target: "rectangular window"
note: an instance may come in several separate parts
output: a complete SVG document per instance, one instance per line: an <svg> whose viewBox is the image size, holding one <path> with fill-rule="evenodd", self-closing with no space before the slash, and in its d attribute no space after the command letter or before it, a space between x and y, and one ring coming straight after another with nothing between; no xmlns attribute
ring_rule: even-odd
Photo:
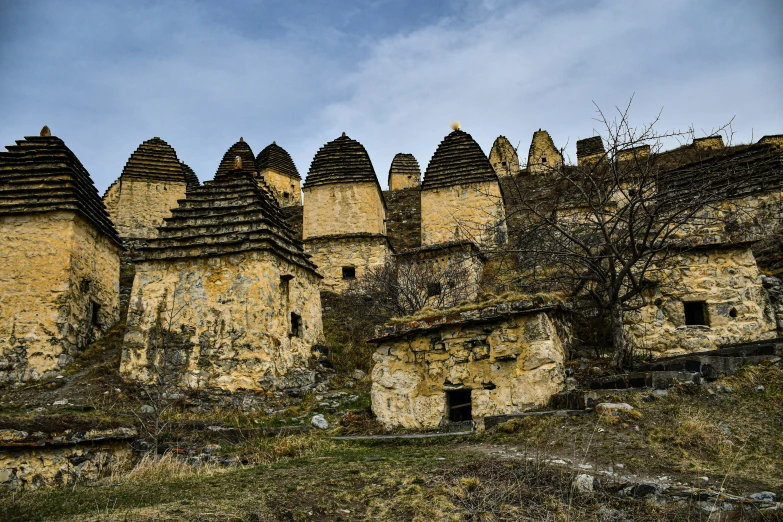
<svg viewBox="0 0 783 522"><path fill-rule="evenodd" d="M447 401L449 421L454 422L472 421L472 409L471 392L470 388L465 390L453 390L446 392L447 396Z"/></svg>
<svg viewBox="0 0 783 522"><path fill-rule="evenodd" d="M101 326L100 317L100 305L94 301L91 301L91 321L92 325L100 327Z"/></svg>
<svg viewBox="0 0 783 522"><path fill-rule="evenodd" d="M442 287L440 282L435 282L433 283L429 283L427 286L427 296L430 297L441 295Z"/></svg>
<svg viewBox="0 0 783 522"><path fill-rule="evenodd" d="M289 192L283 192L283 195L284 199L288 199L290 196Z"/></svg>
<svg viewBox="0 0 783 522"><path fill-rule="evenodd" d="M355 279L356 277L355 267L351 267L347 266L346 267L342 267L342 278L345 279Z"/></svg>
<svg viewBox="0 0 783 522"><path fill-rule="evenodd" d="M282 297L286 302L289 300L290 292L290 281L295 277L289 274L285 274L280 276L280 285Z"/></svg>
<svg viewBox="0 0 783 522"><path fill-rule="evenodd" d="M293 312L290 315L290 327L291 325L290 335L294 337L302 337L302 325L301 316Z"/></svg>
<svg viewBox="0 0 783 522"><path fill-rule="evenodd" d="M684 302L685 324L689 326L692 325L700 325L709 326L709 319L706 302L704 301L692 301L690 302Z"/></svg>

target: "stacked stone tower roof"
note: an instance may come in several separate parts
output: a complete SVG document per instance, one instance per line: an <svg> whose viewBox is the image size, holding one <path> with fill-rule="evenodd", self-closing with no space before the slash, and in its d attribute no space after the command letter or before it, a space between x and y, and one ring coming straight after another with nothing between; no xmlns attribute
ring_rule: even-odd
<svg viewBox="0 0 783 522"><path fill-rule="evenodd" d="M121 241L89 174L75 155L59 137L51 136L48 127L44 127L39 136L17 140L16 145L6 146L7 152L0 152L0 215L26 214L59 211L74 211L120 246Z"/></svg>
<svg viewBox="0 0 783 522"><path fill-rule="evenodd" d="M421 175L421 169L416 159L412 154L398 153L394 157L389 170L388 181L390 189L393 183L393 177L399 177L403 179L410 180L410 185L419 186Z"/></svg>
<svg viewBox="0 0 783 522"><path fill-rule="evenodd" d="M578 158L599 154L603 154L605 150L601 136L595 136L576 141L576 153Z"/></svg>
<svg viewBox="0 0 783 522"><path fill-rule="evenodd" d="M178 160L175 150L166 142L157 136L142 143L131 155L122 171L121 178L126 179L136 179L146 181L179 182L183 181L187 183L189 189L197 187L199 183L198 179L192 169Z"/></svg>
<svg viewBox="0 0 783 522"><path fill-rule="evenodd" d="M257 172L261 172L266 169L271 169L297 179L302 179L289 153L274 142L262 150L256 157L255 162Z"/></svg>
<svg viewBox="0 0 783 522"><path fill-rule="evenodd" d="M374 169L369 156L363 145L357 141L350 138L343 133L343 135L321 147L314 157L307 177L304 184L304 188L322 185L344 183L373 182L379 185Z"/></svg>
<svg viewBox="0 0 783 522"><path fill-rule="evenodd" d="M203 186L189 193L159 229L159 237L149 241L147 246L140 249L140 256L145 260L164 259L176 259L233 254L252 251L269 251L286 260L307 269L315 271L315 267L286 223L278 206L265 188L242 166L218 174L215 180L206 182Z"/></svg>
<svg viewBox="0 0 783 522"><path fill-rule="evenodd" d="M454 130L440 143L427 168L422 185L422 189L428 189L491 181L499 181L488 160L481 148L471 135L461 130Z"/></svg>
<svg viewBox="0 0 783 522"><path fill-rule="evenodd" d="M231 174L235 176L235 168L236 158L239 157L241 162L241 171L254 176L256 172L256 160L252 150L248 143L241 137L239 141L232 145L224 155L216 172L215 179Z"/></svg>

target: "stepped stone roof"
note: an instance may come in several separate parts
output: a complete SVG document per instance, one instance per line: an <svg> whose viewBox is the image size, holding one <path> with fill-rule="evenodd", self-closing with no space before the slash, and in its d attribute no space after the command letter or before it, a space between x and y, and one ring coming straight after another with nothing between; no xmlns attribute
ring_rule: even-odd
<svg viewBox="0 0 783 522"><path fill-rule="evenodd" d="M350 138L343 133L341 137L329 142L319 149L311 163L310 169L304 184L305 188L321 185L342 183L373 182L380 188L374 169L367 151L361 143Z"/></svg>
<svg viewBox="0 0 783 522"><path fill-rule="evenodd" d="M597 154L603 154L605 150L601 136L594 136L592 137L576 141L576 150L577 158L589 156Z"/></svg>
<svg viewBox="0 0 783 522"><path fill-rule="evenodd" d="M239 141L231 146L224 155L216 172L215 178L227 175L233 171L236 158L239 157L241 161L241 171L253 175L256 171L255 165L256 161L251 147L240 137Z"/></svg>
<svg viewBox="0 0 783 522"><path fill-rule="evenodd" d="M417 180L421 178L421 169L416 159L412 154L398 153L394 157L389 170L389 176L388 181L391 185L391 178L393 174L400 175L411 175L415 176Z"/></svg>
<svg viewBox="0 0 783 522"><path fill-rule="evenodd" d="M199 187L200 185L200 181L195 173L192 168L191 168L183 162L180 162L181 172L182 170L182 175L185 180L187 184L186 191L189 191Z"/></svg>
<svg viewBox="0 0 783 522"><path fill-rule="evenodd" d="M310 260L310 256L303 251L301 242L296 239L275 201L262 184L242 168L236 168L222 175L187 194L159 229L159 237L148 240L146 245L138 249L140 260L176 259L226 255L252 251L269 251L286 260L307 269L315 271L316 267Z"/></svg>
<svg viewBox="0 0 783 522"><path fill-rule="evenodd" d="M440 143L427 168L422 185L422 189L428 189L491 181L499 181L487 158L478 144L469 133L459 130L454 130Z"/></svg>
<svg viewBox="0 0 783 522"><path fill-rule="evenodd" d="M7 152L0 152L0 215L26 214L68 210L75 211L118 245L123 245L89 174L75 155L59 137L51 136L48 127L43 128L40 136L28 137L16 141L16 145L6 146Z"/></svg>
<svg viewBox="0 0 783 522"><path fill-rule="evenodd" d="M198 180L193 171L187 167L183 170L183 165L179 160L175 151L168 143L157 136L143 142L130 156L122 172L121 177L127 179L170 181L183 181L191 183L195 180L198 184Z"/></svg>
<svg viewBox="0 0 783 522"><path fill-rule="evenodd" d="M291 157L287 151L274 142L262 150L257 156L255 162L257 172L260 172L268 168L297 179L302 179Z"/></svg>

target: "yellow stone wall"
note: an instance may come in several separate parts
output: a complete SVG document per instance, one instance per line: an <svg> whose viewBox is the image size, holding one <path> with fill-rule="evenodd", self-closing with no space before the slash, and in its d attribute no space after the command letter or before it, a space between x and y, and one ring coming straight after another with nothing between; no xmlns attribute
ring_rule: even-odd
<svg viewBox="0 0 783 522"><path fill-rule="evenodd" d="M411 188L416 188L420 186L420 178L414 174L391 173L389 184L389 190L393 191Z"/></svg>
<svg viewBox="0 0 783 522"><path fill-rule="evenodd" d="M307 240L313 237L362 233L386 234L385 209L380 188L373 182L351 183L319 185L304 188L303 239Z"/></svg>
<svg viewBox="0 0 783 522"><path fill-rule="evenodd" d="M518 175L520 171L519 160L517 152L508 140L497 140L490 153L489 157L489 161L498 177Z"/></svg>
<svg viewBox="0 0 783 522"><path fill-rule="evenodd" d="M625 320L629 337L638 349L660 356L670 355L715 349L726 344L760 340L774 337L776 330L767 294L762 287L759 271L750 248L745 246L692 250L670 260L659 270L648 276L661 284L649 297L650 304L639 312L627 314ZM686 326L683 301L706 301L709 326Z"/></svg>
<svg viewBox="0 0 783 522"><path fill-rule="evenodd" d="M434 331L414 333L402 338L380 343L373 357L375 362L372 374L371 400L373 412L385 428L433 429L448 421L446 390L452 388L470 388L473 419L481 426L485 416L516 413L546 404L552 395L562 390L564 381L563 363L565 359L567 340L565 331L548 312L519 313L495 322L470 325L443 326Z"/></svg>
<svg viewBox="0 0 783 522"><path fill-rule="evenodd" d="M301 206L302 202L301 185L300 180L281 173L273 169L265 169L258 174L273 191L278 204L282 207L295 206Z"/></svg>
<svg viewBox="0 0 783 522"><path fill-rule="evenodd" d="M561 152L555 147L546 131L539 131L534 133L528 156L527 171L532 174L541 173L545 173L551 169L559 167L563 165L563 157Z"/></svg>
<svg viewBox="0 0 783 522"><path fill-rule="evenodd" d="M285 262L268 252L251 252L218 257L165 261L138 262L129 307L120 371L127 378L148 382L154 368L163 369L181 385L193 388L206 388L266 390L306 385L313 382L315 374L308 368L312 346L323 339L318 277L311 272ZM291 312L299 314L303 325L298 335L291 335ZM169 346L167 361L175 361L172 367L160 365L159 355L163 346ZM282 280L282 276L294 276L286 285Z"/></svg>
<svg viewBox="0 0 783 522"><path fill-rule="evenodd" d="M425 246L454 241L470 241L483 246L491 247L505 241L506 231L504 206L499 183L492 181L478 183L422 190L421 195L421 244Z"/></svg>
<svg viewBox="0 0 783 522"><path fill-rule="evenodd" d="M65 211L14 217L8 216L0 218L0 381L31 381L53 375L69 364L79 352L109 329L119 318L119 247L112 243L90 224L72 212ZM98 325L94 325L92 319L93 301L99 305Z"/></svg>
<svg viewBox="0 0 783 522"><path fill-rule="evenodd" d="M171 209L178 207L178 199L184 199L186 194L186 182L166 182L160 181L150 182L130 179L126 180L119 179L107 191L103 199L110 216L122 238L154 238L158 236L157 228L162 224L164 219L171 216Z"/></svg>
<svg viewBox="0 0 783 522"><path fill-rule="evenodd" d="M466 301L473 302L477 297L484 268L484 260L478 253L469 249L453 248L447 248L428 251L421 251L397 257L398 276L398 286L410 295L418 295L424 306L436 309L452 308ZM429 289L421 285L423 281L440 284L440 294L429 297Z"/></svg>
<svg viewBox="0 0 783 522"><path fill-rule="evenodd" d="M383 265L392 252L387 239L383 236L348 236L344 237L318 238L305 241L304 246L305 251L312 256L311 260L318 266L318 271L324 278L321 283L321 290L337 293L345 292L349 288L351 280L342 279L342 267L354 267L356 279L361 279L368 268Z"/></svg>

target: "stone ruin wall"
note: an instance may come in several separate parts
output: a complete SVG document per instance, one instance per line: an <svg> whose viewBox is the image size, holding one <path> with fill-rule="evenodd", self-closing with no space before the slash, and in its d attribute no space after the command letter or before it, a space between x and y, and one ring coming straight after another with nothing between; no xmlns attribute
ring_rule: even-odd
<svg viewBox="0 0 783 522"><path fill-rule="evenodd" d="M471 325L444 325L435 330L413 333L401 338L380 342L374 357L371 397L373 411L385 428L434 429L448 422L447 389L471 389L472 418L481 426L482 417L520 412L547 403L551 395L561 391L564 381L564 365L569 335L555 312L539 311L512 315L503 319Z"/></svg>
<svg viewBox="0 0 783 522"><path fill-rule="evenodd" d="M388 240L385 236L357 235L351 236L315 238L305 241L304 250L312 256L311 260L318 266L318 271L324 278L321 282L321 289L328 292L341 293L347 291L352 281L348 279L343 279L342 267L354 267L356 279L361 279L369 268L382 266L392 253Z"/></svg>
<svg viewBox="0 0 783 522"><path fill-rule="evenodd" d="M121 238L154 238L158 236L157 228L163 223L164 219L171 216L171 209L178 206L178 200L186 198L186 182L143 181L132 179L119 179L108 189L103 198L104 203Z"/></svg>
<svg viewBox="0 0 783 522"><path fill-rule="evenodd" d="M319 185L304 188L303 238L306 240L314 237L363 233L386 235L385 210L381 192L376 183L370 182L358 182L347 184L333 184Z"/></svg>
<svg viewBox="0 0 783 522"><path fill-rule="evenodd" d="M531 143L528 156L528 160L526 168L528 173L532 174L545 173L551 169L559 167L563 165L563 158L562 154L555 146L552 139L547 131L539 130L534 133Z"/></svg>
<svg viewBox="0 0 783 522"><path fill-rule="evenodd" d="M410 264L419 266L411 269L412 277L406 279L405 272L401 271L398 283L400 288L409 287L406 293L413 295L418 293L427 307L444 309L456 306L466 301L472 302L476 300L479 291L485 264L483 258L476 252L457 247L407 253L397 256L398 264ZM440 294L432 297L427 296L429 289L420 287L424 275L428 275L430 280L441 284Z"/></svg>
<svg viewBox="0 0 783 522"><path fill-rule="evenodd" d="M761 276L750 248L746 246L733 246L702 249L685 252L668 261L662 271L650 273L650 278L661 282L654 293L648 297L650 304L638 312L626 314L627 332L636 349L657 357L717 349L722 345L773 338L776 334L776 325L767 294L762 285ZM705 301L709 326L687 326L683 302Z"/></svg>
<svg viewBox="0 0 783 522"><path fill-rule="evenodd" d="M300 180L278 172L276 170L267 168L261 171L258 175L273 191L276 201L280 207L298 206L302 206L302 199L301 184Z"/></svg>
<svg viewBox="0 0 783 522"><path fill-rule="evenodd" d="M313 382L315 374L309 368L311 347L323 339L320 304L319 278L309 271L290 264L267 252L248 252L239 254L177 261L145 261L138 263L130 302L120 372L127 378L148 382L151 376L150 362L159 361L154 354L164 345L170 346L169 366L157 364L157 368L175 376L179 384L192 388L208 388L265 390L304 386ZM291 311L301 316L302 327L297 335L291 335ZM288 299L280 276L294 275L288 283ZM165 311L174 311L175 317L169 319Z"/></svg>
<svg viewBox="0 0 783 522"><path fill-rule="evenodd" d="M426 246L455 241L471 241L486 247L492 247L504 242L506 238L505 209L500 187L497 182L492 181L421 190L421 246Z"/></svg>
<svg viewBox="0 0 783 522"><path fill-rule="evenodd" d="M0 261L4 268L0 276L0 381L31 381L55 375L91 342L102 336L119 318L119 248L73 212L60 211L51 213L0 217L0 236L3 240L3 247L0 251ZM98 303L97 324L93 324L93 301Z"/></svg>
<svg viewBox="0 0 783 522"><path fill-rule="evenodd" d="M520 171L519 160L517 152L509 141L505 138L498 138L492 148L488 157L489 161L498 177L504 177L518 175Z"/></svg>

